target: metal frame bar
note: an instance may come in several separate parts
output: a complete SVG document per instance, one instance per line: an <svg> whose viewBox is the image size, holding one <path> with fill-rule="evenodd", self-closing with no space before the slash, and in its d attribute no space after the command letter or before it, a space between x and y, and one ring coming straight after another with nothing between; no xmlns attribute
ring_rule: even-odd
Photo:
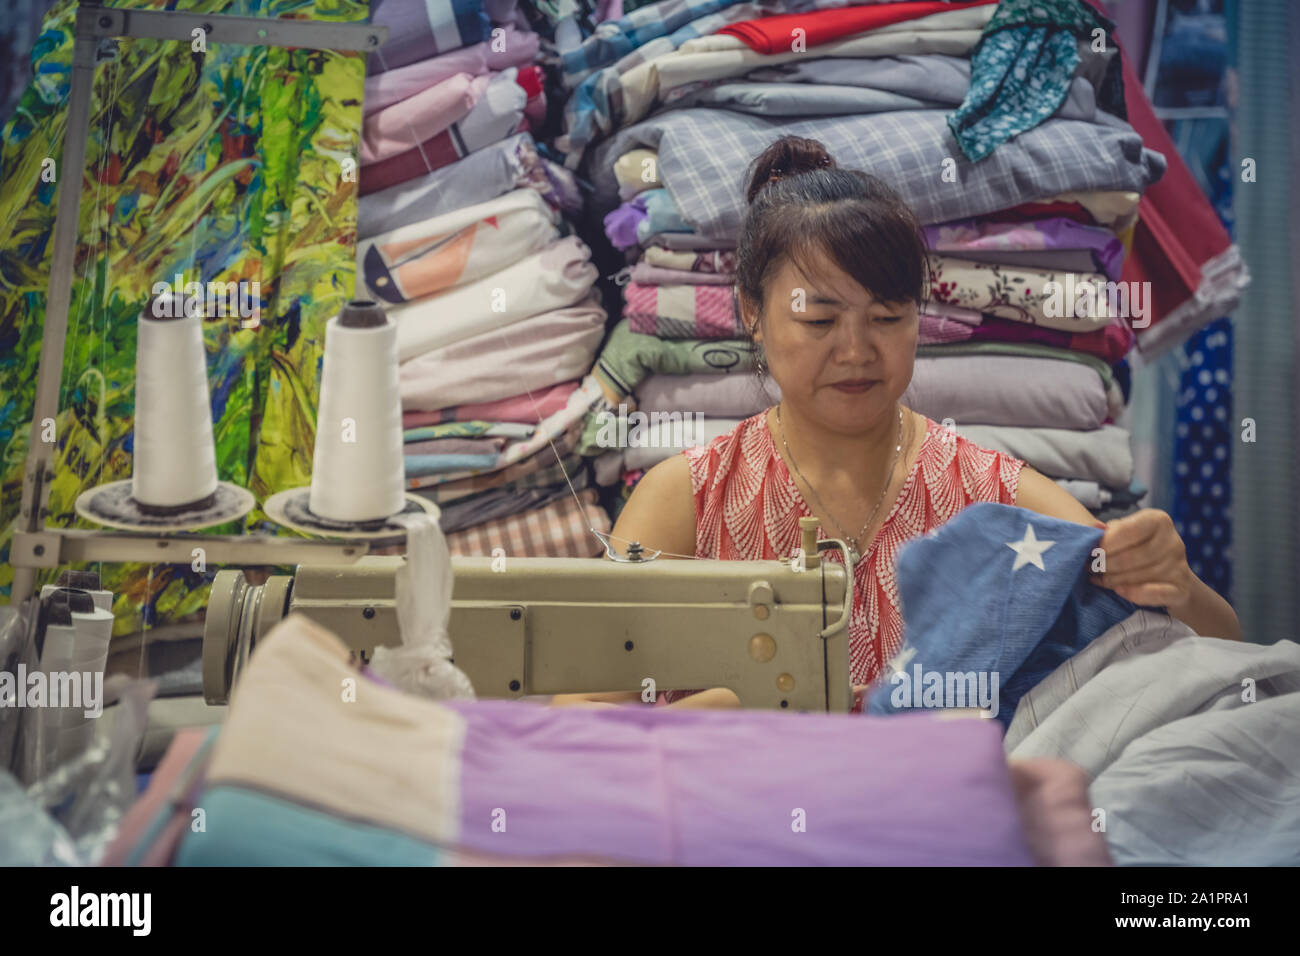
<svg viewBox="0 0 1300 956"><path fill-rule="evenodd" d="M77 11L66 129L39 367L19 520L10 556L15 572L10 601L17 605L34 591L36 568L52 566L48 560L76 554L94 554L100 559L137 560L142 548L153 555L170 546L169 541L200 542L200 537L104 535L103 548L83 541L87 534L45 527L55 444L41 441L42 423L57 416L75 258L96 55L101 39L124 37L192 41L194 29L203 29L206 41L247 45L362 51L378 49L387 38L387 27L368 23L336 23L213 15L178 11L153 11L121 9L84 4ZM270 543L279 539L247 535L247 543L267 551L266 565L307 560L333 561L368 549L365 544L291 541L296 550ZM205 537L214 552L243 556L249 549L231 545L229 538Z"/></svg>

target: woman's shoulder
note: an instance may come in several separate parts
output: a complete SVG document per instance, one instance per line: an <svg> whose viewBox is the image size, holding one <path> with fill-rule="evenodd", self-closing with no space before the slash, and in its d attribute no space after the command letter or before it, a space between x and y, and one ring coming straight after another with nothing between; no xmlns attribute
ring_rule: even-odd
<svg viewBox="0 0 1300 956"><path fill-rule="evenodd" d="M979 445L962 435L951 418L941 422L925 417L927 434L922 453L926 460L924 470L930 474L947 473L957 478L966 504L976 501L990 501L1014 505L1020 476L1024 462L1004 452Z"/></svg>
<svg viewBox="0 0 1300 956"><path fill-rule="evenodd" d="M731 429L707 442L683 450L682 455L689 464L694 492L698 494L702 488L724 484L740 465L764 459L771 453L767 445L768 434L765 419L767 408L739 422Z"/></svg>

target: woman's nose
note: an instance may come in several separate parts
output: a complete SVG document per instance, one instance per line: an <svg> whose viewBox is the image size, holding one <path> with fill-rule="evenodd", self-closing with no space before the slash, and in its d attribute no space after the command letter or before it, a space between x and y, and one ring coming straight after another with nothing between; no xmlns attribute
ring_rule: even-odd
<svg viewBox="0 0 1300 956"><path fill-rule="evenodd" d="M841 325L839 340L836 344L836 357L846 364L859 364L874 361L879 353L878 345L874 331L869 323L848 322Z"/></svg>

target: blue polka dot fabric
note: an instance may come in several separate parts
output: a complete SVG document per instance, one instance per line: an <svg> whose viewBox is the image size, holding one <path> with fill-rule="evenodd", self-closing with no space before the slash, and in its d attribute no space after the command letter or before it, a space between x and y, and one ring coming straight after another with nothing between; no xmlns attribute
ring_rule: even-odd
<svg viewBox="0 0 1300 956"><path fill-rule="evenodd" d="M1171 516L1186 546L1188 563L1194 573L1225 598L1230 600L1231 576L1231 518L1230 451L1233 432L1230 410L1232 339L1229 318L1217 320L1194 336L1184 348L1188 363L1181 377L1176 423Z"/></svg>

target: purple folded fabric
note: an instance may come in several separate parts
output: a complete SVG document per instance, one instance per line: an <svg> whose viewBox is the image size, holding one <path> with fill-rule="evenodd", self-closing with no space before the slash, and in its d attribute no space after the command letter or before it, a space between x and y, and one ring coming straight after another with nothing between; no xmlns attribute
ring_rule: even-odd
<svg viewBox="0 0 1300 956"><path fill-rule="evenodd" d="M614 246L620 250L637 244L637 226L648 217L644 195L623 203L605 216L603 221L606 234Z"/></svg>
<svg viewBox="0 0 1300 956"><path fill-rule="evenodd" d="M488 39L492 23L480 0L371 0L371 22L389 27L389 37L380 50L370 56L367 63L367 74L376 74L402 67L437 54L479 43Z"/></svg>
<svg viewBox="0 0 1300 956"><path fill-rule="evenodd" d="M678 711L656 707L622 707L591 713L481 700L445 702L466 720L459 777L460 847L526 857L585 855L645 864L706 866L829 865L989 866L1032 865L998 724L980 719L942 720L924 712L887 718L752 711Z"/></svg>
<svg viewBox="0 0 1300 956"><path fill-rule="evenodd" d="M504 33L499 50L493 49L494 44L485 41L366 78L363 111L366 117L396 103L403 101L458 74L478 76L535 61L539 46L538 34L518 31L514 26L503 26Z"/></svg>
<svg viewBox="0 0 1300 956"><path fill-rule="evenodd" d="M1090 251L1098 268L1115 282L1120 278L1124 256L1123 244L1115 234L1105 228L1088 226L1060 217L1017 222L990 222L979 219L966 219L924 227L927 244L932 251L961 257L966 251L1086 249Z"/></svg>

